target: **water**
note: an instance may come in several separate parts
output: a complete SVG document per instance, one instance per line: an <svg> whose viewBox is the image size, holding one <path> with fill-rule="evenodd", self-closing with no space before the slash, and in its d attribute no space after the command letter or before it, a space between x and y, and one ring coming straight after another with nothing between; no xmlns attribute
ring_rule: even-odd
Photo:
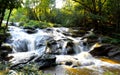
<svg viewBox="0 0 120 75"><path fill-rule="evenodd" d="M33 34L29 34L25 32L23 28L19 28L14 26L9 26L9 31L11 35L12 38L9 40L12 40L12 43L11 44L13 48L13 52L20 52L35 51L33 50L40 52L40 51L45 51L45 49L43 50L43 46L45 47L46 45L49 49L49 47L52 47L51 49L54 49L50 51L52 51L56 50L57 52L58 48L61 52L58 52L62 54L67 54L67 44L70 42L74 43L73 44L73 51L76 53L80 53L83 49L84 45L83 47L82 40L79 39L81 38L72 38L72 37L68 35L69 36L64 35L65 33L69 33L68 31L70 30L67 28L62 28L64 27L58 28L51 28L41 29L37 29L38 32ZM54 44L55 50L52 46L53 46ZM50 45L48 46L47 44L49 43Z"/></svg>
<svg viewBox="0 0 120 75"><path fill-rule="evenodd" d="M87 39L85 39L81 40L81 37L71 37L71 34L73 34L69 32L69 28L63 28L65 27L57 28L52 28L40 29L36 29L37 31L36 33L30 34L26 32L25 31L23 28L13 26L9 26L9 33L11 34L11 38L10 39L8 39L12 41L8 43L12 46L13 50L12 54L9 54L9 56L14 56L14 57L10 62L14 63L23 62L27 62L24 60L27 60L35 56L39 56L43 54L44 53L48 53L55 54L57 58L56 61L57 64L61 64L65 66L64 67L62 66L63 69L62 69L58 67L54 67L54 71L53 69L51 72L50 69L46 70L45 71L46 74L48 72L52 74L53 73L57 75L59 75L60 72L56 71L58 69L64 72L63 70L66 69L64 70L68 71L73 70L76 72L76 70L81 69L77 72L82 71L84 72L87 68L88 71L87 72L91 71L99 73L95 75L102 75L104 72L103 66L107 67L108 68L115 67L113 68L119 69L120 67L119 63L113 64L109 62L103 61L99 59L95 58L90 54L88 53L89 49L88 42L87 44ZM68 66L70 67L65 68L66 63L67 62L72 62L72 64ZM55 71L56 73L54 73ZM74 75L74 73L72 74Z"/></svg>

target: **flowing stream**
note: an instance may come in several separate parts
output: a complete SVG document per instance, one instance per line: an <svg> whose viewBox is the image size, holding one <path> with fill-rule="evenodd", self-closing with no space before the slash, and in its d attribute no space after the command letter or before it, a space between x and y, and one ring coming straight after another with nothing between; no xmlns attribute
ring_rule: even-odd
<svg viewBox="0 0 120 75"><path fill-rule="evenodd" d="M81 40L81 37L71 37L72 33L69 32L69 28L59 27L61 28L55 28L37 29L32 29L32 31L30 31L35 33L28 33L29 29L26 29L14 26L9 26L9 32L11 35L11 37L6 41L12 46L13 52L8 56L14 56L14 58L9 61L14 64L14 63L18 63L25 59L27 60L28 59L31 57L36 56L40 56L44 53L50 53L56 55L56 63L62 65L58 65L58 66L45 69L44 68L44 73L49 73L53 75L92 75L90 74L97 75L103 75L104 72L112 68L114 68L120 71L120 64L118 63L112 63L103 61L99 59L93 57L89 52L90 48L86 40L85 39ZM66 66L66 63L68 63L69 66ZM84 73L85 74L80 74L80 73ZM108 69L105 69L106 68Z"/></svg>

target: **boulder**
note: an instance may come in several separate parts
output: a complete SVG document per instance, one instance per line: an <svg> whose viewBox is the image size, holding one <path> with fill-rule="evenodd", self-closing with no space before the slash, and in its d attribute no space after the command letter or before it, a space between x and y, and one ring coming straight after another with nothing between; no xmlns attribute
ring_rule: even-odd
<svg viewBox="0 0 120 75"><path fill-rule="evenodd" d="M90 54L92 54L94 56L108 56L108 53L110 49L111 51L111 46L108 44L104 44L104 45L96 43L96 44L93 45L90 50Z"/></svg>
<svg viewBox="0 0 120 75"><path fill-rule="evenodd" d="M42 56L38 57L36 57L38 58L34 60L37 64L39 67L39 69L43 69L49 67L57 65L56 64L56 59L55 55L47 54L43 54Z"/></svg>
<svg viewBox="0 0 120 75"><path fill-rule="evenodd" d="M57 65L56 64L56 57L55 56L50 54L46 54L40 55L41 56L34 54L36 53L30 52L23 52L24 53L21 52L19 53L10 54L9 56L14 56L14 58L11 58L13 59L9 61L13 64L12 65L10 68L12 69L25 67L24 66L27 64L32 64L36 65L38 69L43 69L49 67ZM23 57L20 55L25 55Z"/></svg>
<svg viewBox="0 0 120 75"><path fill-rule="evenodd" d="M115 47L108 52L108 56L113 59L119 60L120 62L120 48L119 47Z"/></svg>
<svg viewBox="0 0 120 75"><path fill-rule="evenodd" d="M119 60L120 60L120 48L116 46L109 44L100 44L96 43L96 44L92 46L91 50L88 52L94 56L105 56L112 59Z"/></svg>
<svg viewBox="0 0 120 75"><path fill-rule="evenodd" d="M37 31L35 28L31 27L25 27L24 30L26 33L31 34L38 32Z"/></svg>
<svg viewBox="0 0 120 75"><path fill-rule="evenodd" d="M8 44L2 44L2 46L0 48L0 58L4 60L8 60L7 59L8 54L12 52L12 47Z"/></svg>
<svg viewBox="0 0 120 75"><path fill-rule="evenodd" d="M1 45L0 50L8 50L10 53L12 50L12 48L10 44L7 44L5 43Z"/></svg>

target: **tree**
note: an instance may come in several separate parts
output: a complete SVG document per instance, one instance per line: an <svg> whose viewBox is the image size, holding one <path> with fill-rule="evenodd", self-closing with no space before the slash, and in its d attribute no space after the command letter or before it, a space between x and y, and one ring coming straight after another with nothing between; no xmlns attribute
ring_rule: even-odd
<svg viewBox="0 0 120 75"><path fill-rule="evenodd" d="M0 47L3 41L4 42L5 39L8 34L6 34L6 30L7 30L9 18L11 13L14 8L18 8L21 4L21 1L17 0L0 0L0 36L3 36L1 37L0 38ZM2 22L4 18L5 14L5 13L7 9L9 10L9 14L7 20L6 26L4 27L2 27Z"/></svg>
<svg viewBox="0 0 120 75"><path fill-rule="evenodd" d="M2 23L2 22L4 18L6 9L9 9L10 10L9 13L6 25L4 30L6 30L8 25L9 18L11 13L14 8L19 8L17 7L21 6L21 1L19 0L0 0L0 9L1 7L0 12L0 28Z"/></svg>
<svg viewBox="0 0 120 75"><path fill-rule="evenodd" d="M119 15L120 11L120 0L108 0L106 5L107 7L106 8L107 12L105 13L109 13L107 15L109 24L110 24L114 27L116 31L119 31L120 29L120 13Z"/></svg>
<svg viewBox="0 0 120 75"><path fill-rule="evenodd" d="M49 19L49 15L53 5L55 1L56 0L26 0L26 2L24 4L25 8L28 9L27 13L28 12L29 19L41 21L45 21L45 20Z"/></svg>
<svg viewBox="0 0 120 75"><path fill-rule="evenodd" d="M94 25L95 29L98 29L98 26L101 19L103 9L104 5L106 2L106 0L73 0L74 2L79 3L82 8L83 6L85 13L86 11L89 17L92 21Z"/></svg>

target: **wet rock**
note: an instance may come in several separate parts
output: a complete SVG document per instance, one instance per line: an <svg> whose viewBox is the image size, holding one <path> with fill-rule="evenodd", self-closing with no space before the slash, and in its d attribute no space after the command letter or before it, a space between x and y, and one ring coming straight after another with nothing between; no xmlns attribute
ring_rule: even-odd
<svg viewBox="0 0 120 75"><path fill-rule="evenodd" d="M74 54L75 52L73 48L74 44L73 42L68 42L66 48L67 54Z"/></svg>
<svg viewBox="0 0 120 75"><path fill-rule="evenodd" d="M56 64L56 57L54 55L48 54L44 54L35 60L34 61L38 64L39 68L39 69L43 69L49 67L57 65Z"/></svg>
<svg viewBox="0 0 120 75"><path fill-rule="evenodd" d="M82 29L78 27L77 28L75 27L76 28L71 28L70 31L71 32L73 37L78 37L83 36L86 32L86 30L84 29Z"/></svg>
<svg viewBox="0 0 120 75"><path fill-rule="evenodd" d="M14 26L18 26L13 22L12 22L8 25Z"/></svg>
<svg viewBox="0 0 120 75"><path fill-rule="evenodd" d="M24 30L26 33L31 34L38 32L37 31L35 28L31 27L25 27Z"/></svg>
<svg viewBox="0 0 120 75"><path fill-rule="evenodd" d="M65 62L65 65L69 65L68 66L72 65L72 62Z"/></svg>
<svg viewBox="0 0 120 75"><path fill-rule="evenodd" d="M98 46L95 44L91 49L91 50L92 51L88 52L94 56L105 56L113 59L120 60L120 48L116 46L109 44L102 44ZM95 47L95 45L96 45L96 46Z"/></svg>
<svg viewBox="0 0 120 75"><path fill-rule="evenodd" d="M90 55L91 54L94 56L108 56L108 53L111 48L111 45L107 44L104 44L104 45L96 43L97 44L93 45L90 51Z"/></svg>
<svg viewBox="0 0 120 75"><path fill-rule="evenodd" d="M108 52L108 56L113 59L119 60L120 62L120 48L119 47L115 47Z"/></svg>
<svg viewBox="0 0 120 75"><path fill-rule="evenodd" d="M4 44L6 43L2 44L2 47L1 45L0 50L6 50L10 52L12 51L12 48L10 44Z"/></svg>
<svg viewBox="0 0 120 75"><path fill-rule="evenodd" d="M44 54L40 56L39 56L32 52L33 53L27 52L22 52L24 53L20 52L21 53L15 53L8 56L13 56L15 57L11 60L10 61L12 64L13 65L9 68L14 69L18 67L20 68L24 67L27 63L29 64L34 63L36 65L38 65L36 66L40 69L43 69L49 67L57 65L56 64L56 57L53 55L48 54ZM20 56L23 55L24 55L24 57Z"/></svg>
<svg viewBox="0 0 120 75"><path fill-rule="evenodd" d="M8 57L14 57L8 62L11 62L12 66L10 68L12 69L20 65L23 65L24 67L24 64L28 64L27 63L32 61L36 56L37 58L37 54L34 52L16 52L18 53L14 53L8 54Z"/></svg>
<svg viewBox="0 0 120 75"><path fill-rule="evenodd" d="M77 65L73 65L72 68L74 68L79 67Z"/></svg>
<svg viewBox="0 0 120 75"><path fill-rule="evenodd" d="M7 55L12 52L12 47L8 44L2 44L2 46L0 48L0 58L4 60L8 60L8 59Z"/></svg>
<svg viewBox="0 0 120 75"><path fill-rule="evenodd" d="M82 38L82 39L87 38L88 38L92 39L97 38L97 37L93 31L95 30L93 29L89 30L91 31L87 31L87 32Z"/></svg>

